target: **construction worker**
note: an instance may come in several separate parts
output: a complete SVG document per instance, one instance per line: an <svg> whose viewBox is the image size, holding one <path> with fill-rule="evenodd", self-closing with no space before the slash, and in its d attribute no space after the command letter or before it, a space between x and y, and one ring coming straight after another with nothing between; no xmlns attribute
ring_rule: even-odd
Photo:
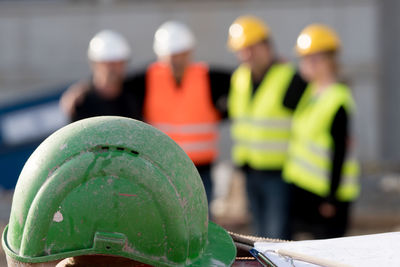
<svg viewBox="0 0 400 267"><path fill-rule="evenodd" d="M358 177L359 168L352 152L349 129L349 122L354 110L354 105L350 90L346 85L338 82L338 53L340 49L340 40L336 33L327 26L319 24L313 24L306 27L299 35L295 49L300 59L300 69L302 74L310 83L307 91L308 95L304 95L293 118L293 131L290 143L289 157L284 169L285 180L293 184L293 211L296 230L310 232L317 238L326 238L343 236L346 229L350 202L356 198L359 192Z"/></svg>
<svg viewBox="0 0 400 267"><path fill-rule="evenodd" d="M232 239L224 229L213 223L208 221L206 194L198 173L192 162L176 143L156 129L142 122L122 117L106 116L86 119L68 125L54 133L39 146L26 163L15 188L9 223L3 233L2 244L7 257L8 266L42 266L194 266L231 266L235 259L236 249Z"/></svg>
<svg viewBox="0 0 400 267"><path fill-rule="evenodd" d="M193 161L199 172L205 186L208 200L210 201L212 196L211 165L218 156L218 125L221 119L226 116L226 100L230 84L230 72L210 68L204 63L193 62L193 54L195 46L195 39L190 29L183 23L176 21L168 21L161 25L155 33L153 47L158 60L149 66L144 73L140 73L133 77L133 86L136 92L144 92L135 99L143 99L143 112L144 120L165 133L178 143Z"/></svg>
<svg viewBox="0 0 400 267"><path fill-rule="evenodd" d="M253 216L255 235L286 239L290 239L289 224L289 187L283 180L281 174L283 165L286 159L288 143L290 132L292 115L306 87L306 83L300 76L292 65L279 59L274 49L269 28L263 21L256 17L248 15L237 18L229 28L228 46L236 55L241 64L232 75L231 88L228 100L228 112L232 122L232 134L233 142L232 157L235 164L243 170L246 176L246 183L251 211Z"/></svg>
<svg viewBox="0 0 400 267"><path fill-rule="evenodd" d="M60 104L64 112L68 117L71 122L90 117L104 115L115 115L141 119L141 113L140 106L135 99L128 81L125 77L126 68L131 56L131 52L129 44L123 36L115 31L107 30L103 30L98 33L91 39L87 53L91 68L93 74L91 80L87 80L81 81L73 85L63 94Z"/></svg>

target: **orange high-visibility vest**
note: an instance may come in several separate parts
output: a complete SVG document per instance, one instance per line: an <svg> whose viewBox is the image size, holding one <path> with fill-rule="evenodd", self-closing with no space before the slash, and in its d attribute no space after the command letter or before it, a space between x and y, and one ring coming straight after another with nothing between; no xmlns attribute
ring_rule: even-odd
<svg viewBox="0 0 400 267"><path fill-rule="evenodd" d="M204 64L198 63L191 64L186 68L180 85L177 85L171 69L167 64L159 62L149 66L146 76L146 95L144 105L144 117L147 122L165 133L178 143L196 165L202 165L211 163L217 157L218 125L220 115L213 105L209 78L208 69Z"/></svg>

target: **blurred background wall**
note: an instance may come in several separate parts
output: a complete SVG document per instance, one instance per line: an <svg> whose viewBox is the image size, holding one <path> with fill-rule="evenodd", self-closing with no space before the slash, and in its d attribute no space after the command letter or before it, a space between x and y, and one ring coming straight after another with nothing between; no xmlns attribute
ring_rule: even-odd
<svg viewBox="0 0 400 267"><path fill-rule="evenodd" d="M369 166L383 163L387 160L400 161L399 145L395 146L383 142L390 134L386 131L393 126L397 116L389 115L387 110L380 109L381 102L395 105L396 100L390 101L392 95L381 95L380 90L383 68L379 68L381 58L391 62L391 58L379 52L384 46L378 41L382 34L378 27L381 22L379 13L391 11L391 6L382 4L389 1L357 0L336 0L332 1L310 0L245 0L221 0L217 1L205 0L161 0L131 1L95 0L90 1L66 0L42 1L26 0L0 1L0 106L31 97L46 93L61 84L66 84L89 75L86 53L88 42L97 31L106 28L118 30L128 38L133 48L132 69L143 67L154 58L152 47L153 34L159 25L169 19L177 19L186 23L193 29L198 41L196 57L212 64L232 68L237 64L234 57L226 48L227 28L238 15L249 13L262 17L271 27L276 47L280 54L287 59L294 60L293 48L297 35L304 26L313 22L321 22L329 24L337 30L343 41L342 61L345 79L351 84L358 107L358 111L354 129L358 139L358 150L364 164ZM388 124L379 123L387 116ZM389 50L395 48L387 44ZM398 125L395 132L399 132Z"/></svg>

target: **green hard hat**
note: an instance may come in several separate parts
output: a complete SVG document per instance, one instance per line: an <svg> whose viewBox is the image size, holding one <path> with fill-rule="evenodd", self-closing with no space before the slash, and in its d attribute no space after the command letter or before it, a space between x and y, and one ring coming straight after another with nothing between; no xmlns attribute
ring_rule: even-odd
<svg viewBox="0 0 400 267"><path fill-rule="evenodd" d="M194 165L178 145L163 133L144 123L127 118L107 116L87 119L70 124L51 135L34 152L24 166L15 189L9 224L3 232L2 244L8 257L21 262L30 263L47 262L74 256L99 254L126 257L136 261L155 266L230 266L235 259L236 251L233 241L224 229L208 220L208 211L206 195L199 175Z"/></svg>

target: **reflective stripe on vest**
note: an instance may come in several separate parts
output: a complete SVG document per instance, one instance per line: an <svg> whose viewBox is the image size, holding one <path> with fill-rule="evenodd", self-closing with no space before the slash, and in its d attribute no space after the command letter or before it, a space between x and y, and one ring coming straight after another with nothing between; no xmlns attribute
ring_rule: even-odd
<svg viewBox="0 0 400 267"><path fill-rule="evenodd" d="M290 118L282 119L272 119L252 118L243 117L241 118L234 118L233 122L238 123L246 123L250 124L255 127L264 127L268 129L274 129L290 130L291 126L291 120Z"/></svg>
<svg viewBox="0 0 400 267"><path fill-rule="evenodd" d="M311 175L318 177L326 182L329 182L329 176L331 172L326 168L319 166L322 164L312 164L307 158L301 157L298 155L293 155L293 158L291 160L295 161L297 165L299 165ZM357 159L356 161L355 155L351 157L346 157L345 164L344 168L347 170L343 172L341 179L343 179L342 183L353 184L358 179L355 179L358 174ZM331 159L330 152L326 151L322 153L316 151L313 144L314 148L309 147L310 151L314 152L317 157L327 165Z"/></svg>
<svg viewBox="0 0 400 267"><path fill-rule="evenodd" d="M217 124L215 123L200 123L196 124L178 125L171 124L165 123L153 123L152 126L153 126L167 134L191 133L209 133L213 132L216 133L218 132Z"/></svg>
<svg viewBox="0 0 400 267"><path fill-rule="evenodd" d="M231 132L234 143L232 154L233 161L238 165L242 165L247 164L256 169L281 169L285 160L287 153L288 141L290 133L292 112L283 106L283 100L290 82L294 74L294 70L292 66L288 64L274 64L265 76L253 97L252 92L251 72L249 68L244 65L240 66L235 72L232 77L232 84L230 94L228 100L228 112L233 121Z"/></svg>
<svg viewBox="0 0 400 267"><path fill-rule="evenodd" d="M337 84L327 89L319 96L312 99L301 99L300 105L293 118L293 132L289 150L289 157L284 169L284 174L285 180L322 197L328 196L330 192L332 165L332 157L333 141L330 132L331 127L335 114L342 105L350 115L354 104L347 87L343 85ZM336 198L341 201L350 201L357 197L359 193L359 185L358 181L359 167L356 159L353 153L352 147L348 147L346 157L343 164L340 183L336 193Z"/></svg>
<svg viewBox="0 0 400 267"><path fill-rule="evenodd" d="M213 141L200 141L196 142L180 142L178 143L182 148L185 151L192 152L201 151L205 151L213 149L217 146L217 142Z"/></svg>
<svg viewBox="0 0 400 267"><path fill-rule="evenodd" d="M200 63L192 64L186 68L181 83L178 87L169 66L162 63L153 63L148 69L146 77L146 96L144 106L144 116L146 121L152 125L165 133L181 146L195 164L199 165L211 163L217 157L218 124L220 117L212 102L210 84L209 80L208 69L205 65Z"/></svg>

